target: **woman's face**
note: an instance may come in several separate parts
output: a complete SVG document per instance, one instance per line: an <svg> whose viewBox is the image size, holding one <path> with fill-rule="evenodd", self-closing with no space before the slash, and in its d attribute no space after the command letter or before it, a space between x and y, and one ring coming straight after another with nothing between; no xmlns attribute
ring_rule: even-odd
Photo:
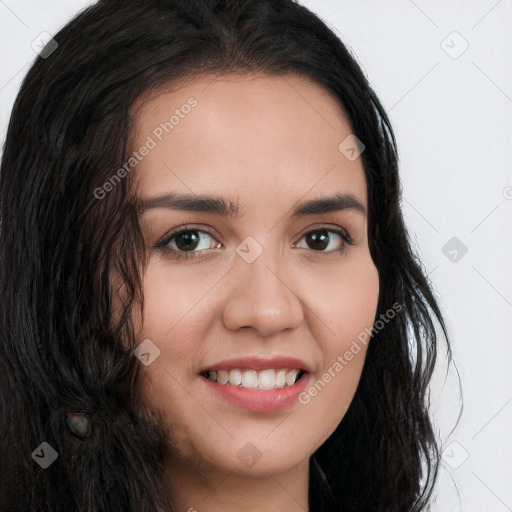
<svg viewBox="0 0 512 512"><path fill-rule="evenodd" d="M137 117L132 175L137 194L144 203L140 218L149 258L143 279L144 309L132 311L138 342L143 342L143 394L151 408L161 412L172 433L174 468L250 475L280 474L305 462L339 425L354 395L364 362L367 347L356 337L374 325L379 289L378 273L370 255L367 237L367 208L366 183L358 148L350 141L351 129L333 98L320 86L293 75L281 77L228 75L221 78L203 77L170 93L159 94L142 105ZM179 235L170 231L183 227L188 230Z"/></svg>

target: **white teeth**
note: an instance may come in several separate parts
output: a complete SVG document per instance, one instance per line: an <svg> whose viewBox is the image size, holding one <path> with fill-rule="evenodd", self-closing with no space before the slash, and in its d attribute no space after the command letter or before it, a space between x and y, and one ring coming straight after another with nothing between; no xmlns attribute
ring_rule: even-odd
<svg viewBox="0 0 512 512"><path fill-rule="evenodd" d="M243 372L242 377L242 387L253 389L257 388L258 386L258 376L256 371L254 370L248 370Z"/></svg>
<svg viewBox="0 0 512 512"><path fill-rule="evenodd" d="M289 370L285 369L273 370L275 369L268 369L259 371L251 370L234 369L230 371L220 370L207 372L208 379L223 385L229 384L250 389L261 389L266 390L283 388L294 384L300 371L296 369Z"/></svg>
<svg viewBox="0 0 512 512"><path fill-rule="evenodd" d="M240 370L236 369L230 371L229 376L229 383L235 385L240 385L242 382L242 374Z"/></svg>
<svg viewBox="0 0 512 512"><path fill-rule="evenodd" d="M286 383L286 375L287 371L283 369L276 372L275 383L275 387L280 388L285 387Z"/></svg>
<svg viewBox="0 0 512 512"><path fill-rule="evenodd" d="M286 373L286 378L285 376L286 383L288 386L293 385L297 376L299 372L299 370L295 370L295 369Z"/></svg>
<svg viewBox="0 0 512 512"><path fill-rule="evenodd" d="M220 370L217 373L217 382L221 384L227 384L229 380L228 374L226 371Z"/></svg>
<svg viewBox="0 0 512 512"><path fill-rule="evenodd" d="M267 370L259 371L258 380L258 387L264 389L273 389L275 386L275 371L271 369Z"/></svg>

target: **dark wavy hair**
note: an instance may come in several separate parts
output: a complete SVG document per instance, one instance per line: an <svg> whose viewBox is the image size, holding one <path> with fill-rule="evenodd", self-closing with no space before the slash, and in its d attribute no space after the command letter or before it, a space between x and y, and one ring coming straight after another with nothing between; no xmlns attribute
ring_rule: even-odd
<svg viewBox="0 0 512 512"><path fill-rule="evenodd" d="M135 99L203 74L254 73L273 76L293 73L313 80L334 95L350 121L353 133L367 146L361 156L367 182L369 247L381 281L376 319L398 302L402 312L372 335L359 385L348 411L334 433L310 458L309 510L313 512L348 511L417 511L427 509L438 469L440 453L428 411L428 387L436 359L440 325L451 357L446 328L426 274L411 246L402 215L396 141L386 113L354 58L336 35L311 11L291 0L102 0L80 13L55 36L58 46L51 54L38 57L25 78L13 108L0 171L0 310L0 403L1 511L136 511L175 510L164 485L163 475L170 434L143 404L139 391L140 363L134 355L135 342L129 313L135 301L143 302L141 278L145 263L144 245L138 223L137 202L128 179L122 180L102 201L94 198L94 189L106 182L131 153ZM65 422L67 412L87 413L92 420L93 430L86 440L71 434ZM43 470L30 455L44 441L58 453L58 460ZM115 278L125 286L126 299L119 317L114 316Z"/></svg>

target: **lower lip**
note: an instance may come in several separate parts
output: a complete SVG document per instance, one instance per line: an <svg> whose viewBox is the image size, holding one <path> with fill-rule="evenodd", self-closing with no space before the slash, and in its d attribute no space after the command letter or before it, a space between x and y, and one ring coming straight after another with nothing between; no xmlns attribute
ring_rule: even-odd
<svg viewBox="0 0 512 512"><path fill-rule="evenodd" d="M264 413L271 413L280 411L286 409L296 402L298 402L298 396L306 389L310 375L309 373L304 375L293 385L278 389L266 390L250 389L228 384L220 384L209 379L201 375L201 379L216 393L226 400L238 406L255 412Z"/></svg>

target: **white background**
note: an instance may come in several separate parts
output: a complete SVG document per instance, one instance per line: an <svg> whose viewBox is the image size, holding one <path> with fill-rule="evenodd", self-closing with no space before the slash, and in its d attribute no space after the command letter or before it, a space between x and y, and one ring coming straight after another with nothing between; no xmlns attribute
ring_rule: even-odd
<svg viewBox="0 0 512 512"><path fill-rule="evenodd" d="M512 360L512 113L512 0L393 0L301 0L303 4L321 16L350 47L389 114L398 141L403 187L403 210L413 243L429 274L449 327L456 366L461 377L464 408L459 423L453 432L460 408L459 387L455 367L440 366L432 390L432 412L445 449L434 511L502 512L512 510L511 462L512 374L508 369ZM56 33L77 11L95 2L80 0L0 0L0 140L2 148L12 105L23 78L35 57L31 44L41 32ZM454 236L459 240L445 247Z"/></svg>

